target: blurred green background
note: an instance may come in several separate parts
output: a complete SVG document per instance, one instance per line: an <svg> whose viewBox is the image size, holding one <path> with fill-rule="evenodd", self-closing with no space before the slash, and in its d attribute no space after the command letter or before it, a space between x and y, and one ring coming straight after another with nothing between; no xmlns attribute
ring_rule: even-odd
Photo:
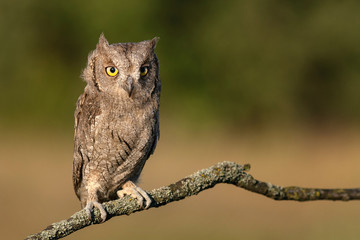
<svg viewBox="0 0 360 240"><path fill-rule="evenodd" d="M0 97L1 124L34 123L51 127L68 129L73 123L73 113L75 101L85 85L79 78L81 70L85 67L88 53L95 48L99 36L102 31L110 42L142 41L158 35L161 39L156 50L160 60L163 85L161 108L163 116L199 127L225 125L234 128L242 128L287 122L291 123L336 122L359 122L360 118L360 13L360 3L356 1L201 1L78 1L35 1L16 0L12 1L2 1L0 6L1 52L0 68L1 74L0 87L4 90Z"/></svg>
<svg viewBox="0 0 360 240"><path fill-rule="evenodd" d="M156 152L145 167L141 186L148 189L171 183L199 169L222 160L249 162L254 166L253 173L261 179L279 184L324 187L358 187L359 180L360 102L360 1L327 1L258 1L223 1L117 0L90 1L0 0L0 89L0 170L1 204L4 216L1 221L2 235L9 239L17 239L40 230L52 222L66 218L79 209L79 204L72 189L71 179L73 119L75 104L85 85L79 76L86 65L87 55L94 48L102 31L110 43L136 41L160 37L156 51L159 58L162 83L161 106L161 138ZM154 239L237 239L241 236L252 239L356 239L360 234L357 226L359 207L357 203L278 203L250 193L223 186L193 198L166 207L112 220L108 223L80 231L68 239L115 239L128 237Z"/></svg>

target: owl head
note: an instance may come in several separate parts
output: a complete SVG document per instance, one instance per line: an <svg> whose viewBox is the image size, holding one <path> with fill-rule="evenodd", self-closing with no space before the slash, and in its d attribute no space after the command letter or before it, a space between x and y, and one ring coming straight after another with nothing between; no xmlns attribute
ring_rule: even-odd
<svg viewBox="0 0 360 240"><path fill-rule="evenodd" d="M141 100L145 101L155 95L158 96L160 92L160 84L158 60L154 52L158 38L153 39L136 43L123 43L109 44L104 35L101 34L95 50L89 54L87 67L84 70L82 76L92 90L97 91L110 96L121 98L126 98L136 100Z"/></svg>

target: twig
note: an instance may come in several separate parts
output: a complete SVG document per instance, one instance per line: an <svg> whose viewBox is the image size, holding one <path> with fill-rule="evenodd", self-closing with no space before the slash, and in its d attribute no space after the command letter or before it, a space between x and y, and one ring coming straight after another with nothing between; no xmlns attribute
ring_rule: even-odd
<svg viewBox="0 0 360 240"><path fill-rule="evenodd" d="M177 201L196 194L206 189L214 187L217 183L228 183L265 196L277 200L311 201L318 200L338 200L342 201L355 200L360 200L360 188L348 189L324 189L291 187L283 187L260 181L255 179L249 174L244 171L250 170L250 165L241 165L231 162L222 162L205 169L201 170L171 185L152 190L148 194L152 199L152 203L149 208L159 207L174 201ZM25 239L58 239L66 236L76 231L93 224L97 224L101 222L100 213L96 207L94 210L93 222L89 220L84 210L77 212L68 219L50 225L41 232L29 236ZM135 200L125 196L124 198L107 202L103 204L108 214L107 221L115 216L126 215L142 210L138 204L136 198Z"/></svg>

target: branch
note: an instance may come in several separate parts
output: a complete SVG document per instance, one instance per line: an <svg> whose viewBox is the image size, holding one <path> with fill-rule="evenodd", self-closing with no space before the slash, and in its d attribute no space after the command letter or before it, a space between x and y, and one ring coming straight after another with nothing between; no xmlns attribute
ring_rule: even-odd
<svg viewBox="0 0 360 240"><path fill-rule="evenodd" d="M249 174L244 171L250 170L250 165L241 165L231 162L222 162L205 169L201 170L171 185L152 190L148 193L152 201L150 208L159 207L174 201L178 201L190 196L195 195L204 190L213 187L219 183L227 183L265 196L277 200L312 201L317 200L337 200L341 201L356 200L360 200L360 188L346 189L324 189L291 187L283 187L260 181L255 179ZM97 208L94 208L94 212L93 221L89 220L84 210L77 212L68 219L50 225L42 231L33 235L28 236L26 239L58 239L66 236L76 231L91 225L101 223L100 213ZM115 216L126 215L142 210L135 199L126 196L124 198L103 203L108 215L107 221Z"/></svg>

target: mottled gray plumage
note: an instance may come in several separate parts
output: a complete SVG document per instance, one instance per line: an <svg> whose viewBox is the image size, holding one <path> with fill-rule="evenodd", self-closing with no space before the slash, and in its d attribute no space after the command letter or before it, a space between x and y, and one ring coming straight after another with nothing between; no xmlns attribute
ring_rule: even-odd
<svg viewBox="0 0 360 240"><path fill-rule="evenodd" d="M141 206L145 200L145 207L149 206L151 201L145 192L134 184L138 178L145 163L154 150L159 136L159 107L161 84L159 76L159 67L157 58L154 51L158 38L137 43L125 43L109 44L102 34L95 50L89 54L88 64L83 73L83 77L87 84L83 93L78 99L75 114L74 158L73 165L73 182L75 191L82 205L87 211L90 218L93 206L100 209L103 220L106 220L106 212L100 203L121 197L125 194L130 194L138 199Z"/></svg>

